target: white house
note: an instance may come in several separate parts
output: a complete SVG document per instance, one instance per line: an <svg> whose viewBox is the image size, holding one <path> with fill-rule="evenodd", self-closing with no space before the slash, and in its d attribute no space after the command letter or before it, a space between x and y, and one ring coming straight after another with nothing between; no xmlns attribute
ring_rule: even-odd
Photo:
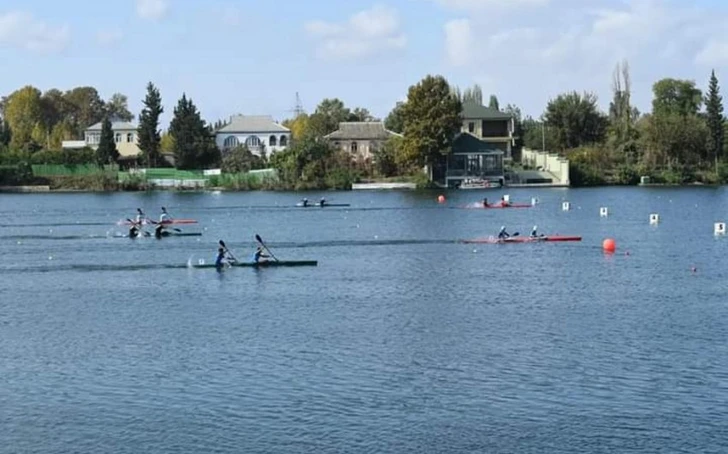
<svg viewBox="0 0 728 454"><path fill-rule="evenodd" d="M112 130L114 133L116 145L120 158L124 159L135 158L142 152L138 146L138 138L137 127L132 123L120 121L112 121ZM102 126L102 122L99 122L87 128L84 132L84 140L80 140L62 141L62 149L75 149L89 147L93 149L97 149L99 144Z"/></svg>
<svg viewBox="0 0 728 454"><path fill-rule="evenodd" d="M291 131L273 120L272 116L264 115L255 116L241 115L231 116L230 123L214 133L217 146L221 151L225 152L240 146L246 146L254 154L259 155L264 151L269 155L276 152L284 150L291 141Z"/></svg>

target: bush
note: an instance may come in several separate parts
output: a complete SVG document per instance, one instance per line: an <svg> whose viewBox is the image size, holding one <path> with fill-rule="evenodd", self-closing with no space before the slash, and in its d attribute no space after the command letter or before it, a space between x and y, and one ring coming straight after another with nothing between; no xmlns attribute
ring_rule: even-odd
<svg viewBox="0 0 728 454"><path fill-rule="evenodd" d="M598 186L606 184L606 182L602 174L599 170L581 162L570 162L570 174L569 176L572 187L579 187Z"/></svg>

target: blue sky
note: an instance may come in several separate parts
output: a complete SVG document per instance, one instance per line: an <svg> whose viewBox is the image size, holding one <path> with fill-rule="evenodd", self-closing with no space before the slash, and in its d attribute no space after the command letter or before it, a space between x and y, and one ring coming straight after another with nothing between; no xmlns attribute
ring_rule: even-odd
<svg viewBox="0 0 728 454"><path fill-rule="evenodd" d="M81 85L94 85L106 99L115 91L128 95L132 112L138 113L147 81L152 81L161 89L166 111L163 120L166 124L177 100L184 91L195 101L208 122L234 114L271 114L279 121L291 115L297 91L308 112L324 97L339 97L350 107L363 106L382 118L398 100L405 98L407 88L427 74L442 74L461 88L479 82L486 94L496 94L502 106L511 102L532 116L540 115L549 99L569 89L594 91L604 107L608 106L613 66L625 59L630 63L634 101L642 111L649 108L651 83L662 77L693 78L702 89L714 67L720 79L728 74L728 2L716 0L681 1L667 0L476 0L302 1L284 0L273 2L226 0L123 0L114 2L27 0L3 0L0 10L0 59L3 63L0 91L3 96L28 83L44 91L51 88L67 89Z"/></svg>

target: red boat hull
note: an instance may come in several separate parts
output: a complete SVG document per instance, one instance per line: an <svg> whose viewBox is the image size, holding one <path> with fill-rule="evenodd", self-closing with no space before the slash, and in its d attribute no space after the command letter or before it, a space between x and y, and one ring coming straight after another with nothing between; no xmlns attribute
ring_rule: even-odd
<svg viewBox="0 0 728 454"><path fill-rule="evenodd" d="M583 237L577 236L560 236L557 235L553 236L548 236L532 238L530 237L514 237L503 239L502 240L494 237L466 240L461 240L462 243L471 244L496 244L519 243L557 242L572 242L581 241Z"/></svg>

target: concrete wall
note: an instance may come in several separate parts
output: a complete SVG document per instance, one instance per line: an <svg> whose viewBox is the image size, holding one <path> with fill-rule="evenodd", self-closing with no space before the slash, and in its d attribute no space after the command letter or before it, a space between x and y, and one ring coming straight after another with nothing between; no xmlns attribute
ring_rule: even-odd
<svg viewBox="0 0 728 454"><path fill-rule="evenodd" d="M554 175L559 182L566 185L570 184L569 175L569 160L554 153L550 153L545 151L533 150L523 147L521 160L522 164L530 166L534 168L542 167L544 171L546 171Z"/></svg>

